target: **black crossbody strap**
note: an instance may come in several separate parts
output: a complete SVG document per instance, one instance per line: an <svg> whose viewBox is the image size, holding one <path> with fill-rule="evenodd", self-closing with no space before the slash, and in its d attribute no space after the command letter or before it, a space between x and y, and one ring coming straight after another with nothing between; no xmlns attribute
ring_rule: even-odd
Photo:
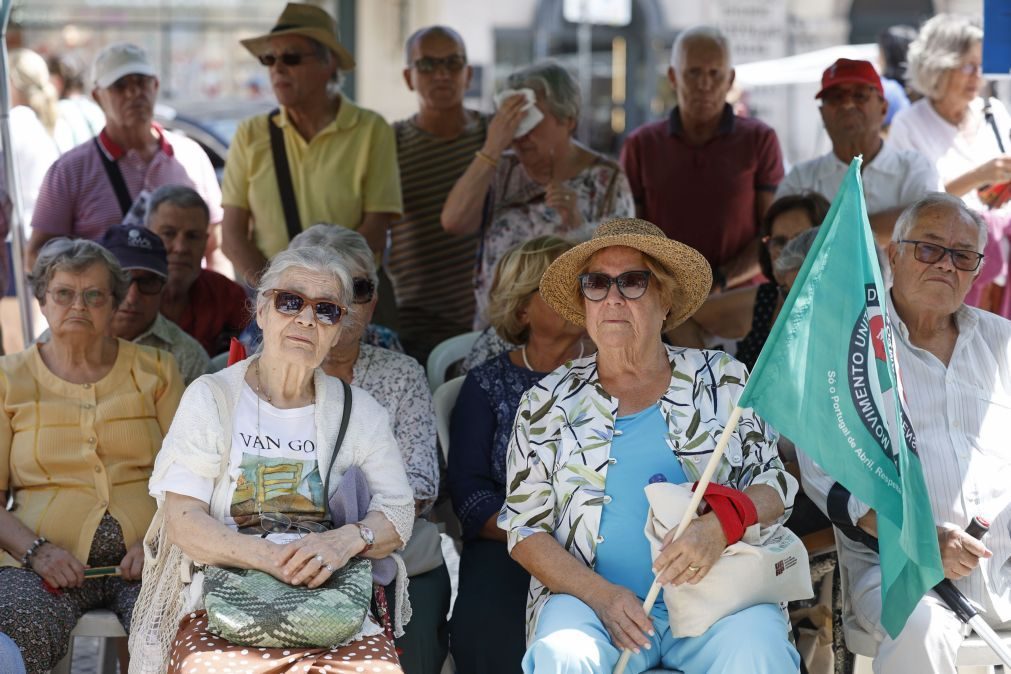
<svg viewBox="0 0 1011 674"><path fill-rule="evenodd" d="M283 130L274 123L273 119L281 113L278 108L267 114L267 122L276 177L289 238L289 241L302 231L301 223L283 136Z"/></svg>
<svg viewBox="0 0 1011 674"><path fill-rule="evenodd" d="M337 456L347 432L352 402L352 392L350 387L347 382L341 380L344 391L344 400L341 424L332 455L329 464L324 482L324 492L325 514L326 520L332 522L329 504L330 493L329 488L331 473L336 460Z"/></svg>
<svg viewBox="0 0 1011 674"><path fill-rule="evenodd" d="M104 168L118 201L124 217L129 213L133 202L130 196L121 171L117 163L109 158L106 154L99 141L98 136L95 136L94 141L97 151L101 159Z"/></svg>

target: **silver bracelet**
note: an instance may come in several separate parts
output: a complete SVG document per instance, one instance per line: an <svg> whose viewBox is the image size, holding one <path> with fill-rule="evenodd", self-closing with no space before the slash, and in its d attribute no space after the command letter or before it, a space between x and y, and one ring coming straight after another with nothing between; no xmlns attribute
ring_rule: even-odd
<svg viewBox="0 0 1011 674"><path fill-rule="evenodd" d="M20 561L23 567L30 568L30 561L33 556L43 544L48 542L46 538L41 536L35 540L27 550Z"/></svg>

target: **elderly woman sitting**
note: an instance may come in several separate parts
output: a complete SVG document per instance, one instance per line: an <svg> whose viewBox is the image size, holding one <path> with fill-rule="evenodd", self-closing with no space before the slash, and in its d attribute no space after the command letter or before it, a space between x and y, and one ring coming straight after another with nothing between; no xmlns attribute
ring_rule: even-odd
<svg viewBox="0 0 1011 674"><path fill-rule="evenodd" d="M49 670L66 654L71 632L82 613L95 608L112 608L123 625L129 627L144 560L141 540L155 512L155 502L147 494L146 483L182 393L181 377L171 354L109 336L113 315L127 291L128 278L110 253L92 241L57 238L43 246L29 279L52 332L49 342L0 358L0 399L5 414L0 415L0 504L13 492L13 509L0 508L0 632L9 635L22 651L27 671L34 674Z"/></svg>
<svg viewBox="0 0 1011 674"><path fill-rule="evenodd" d="M799 670L799 656L787 638L788 625L778 605L760 603L720 619L698 637L673 637L662 601L647 615L641 606L655 575L662 584L699 583L715 565L729 542L722 521L711 512L694 519L680 539L666 544L654 562L643 530L649 506L642 487L656 480L681 483L698 480L748 376L742 365L722 352L665 347L660 332L681 323L701 305L712 287L709 266L699 252L667 238L657 226L641 220L613 220L600 226L591 240L562 255L547 270L540 284L541 296L563 317L586 328L599 353L561 366L522 396L508 453L508 493L498 522L507 532L511 555L533 575L528 597L528 648L523 661L524 672L611 672L623 648L634 650L628 672L641 672L660 665L687 672L780 674ZM732 440L734 448L720 460L713 482L740 491L753 503L760 525L782 522L797 490L796 480L785 472L775 449L776 432L746 409Z"/></svg>
<svg viewBox="0 0 1011 674"><path fill-rule="evenodd" d="M629 183L618 164L576 142L572 137L578 124L581 103L578 85L570 73L558 63L544 61L510 75L506 85L513 90L532 89L537 100L530 108L523 94L507 97L490 123L485 143L447 197L441 216L444 229L452 234L482 233L481 257L475 283L477 306L476 323L482 327L493 273L498 261L510 248L539 235L553 235L579 241L589 238L596 224L608 218L634 216L634 204ZM491 203L490 219L484 224L486 199Z"/></svg>
<svg viewBox="0 0 1011 674"><path fill-rule="evenodd" d="M405 545L415 516L412 495L386 410L364 390L349 387L319 369L324 357L340 339L353 287L351 275L340 259L326 248L286 250L274 257L257 290L255 318L264 333L262 352L224 370L202 377L188 387L158 459L149 489L160 505L145 541L150 557L131 637L131 652L140 672L222 672L214 654L240 672L300 672L331 665L331 671L354 671L369 661L370 671L400 671L394 647L374 618L368 615L349 644L331 647L254 648L229 642L211 632L201 590L207 580L193 564L258 570L292 586L319 587L357 555L379 560ZM329 530L325 521L343 477L353 468L362 472L371 495L364 518ZM346 434L338 447L339 428L346 420ZM341 412L350 393L350 415Z"/></svg>
<svg viewBox="0 0 1011 674"><path fill-rule="evenodd" d="M520 344L469 371L452 414L447 479L455 511L461 522L464 541L460 564L460 584L451 624L451 644L455 664L461 672L508 673L518 671L524 650L523 613L530 575L508 556L505 533L495 523L506 494L506 449L521 396L547 373L571 359L583 355L582 329L564 320L545 303L538 290L543 273L550 263L573 245L555 237L541 236L513 249L500 260L489 308L489 319L506 344Z"/></svg>
<svg viewBox="0 0 1011 674"><path fill-rule="evenodd" d="M348 319L343 323L340 338L324 358L322 365L324 372L363 389L373 396L388 412L414 497L415 509L419 515L429 510L438 495L439 471L435 414L425 371L417 361L404 354L364 343L362 339L378 302L378 281L375 260L363 236L352 230L328 224L317 224L293 238L289 248L322 248L336 256L351 274L353 290ZM405 671L413 673L440 672L448 651L448 639L445 627L451 593L450 578L443 559L436 525L419 517L404 556L409 565L412 620L396 643Z"/></svg>
<svg viewBox="0 0 1011 674"><path fill-rule="evenodd" d="M967 299L967 303L990 309L1011 318L1011 293L1003 292L1003 299L984 296L987 285L1008 271L1007 236L1011 228L1011 155L1007 151L1011 142L1011 117L999 99L983 96L982 55L983 30L967 17L950 14L938 14L925 23L908 50L909 85L925 97L894 117L887 140L897 148L915 150L934 162L946 192L964 200L968 206L984 215L990 234L982 268Z"/></svg>

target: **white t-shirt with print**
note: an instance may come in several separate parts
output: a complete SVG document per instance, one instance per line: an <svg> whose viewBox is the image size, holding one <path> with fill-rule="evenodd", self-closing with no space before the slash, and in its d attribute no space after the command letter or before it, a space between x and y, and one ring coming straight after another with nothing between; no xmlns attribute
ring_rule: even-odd
<svg viewBox="0 0 1011 674"><path fill-rule="evenodd" d="M248 384L244 384L240 393L233 424L229 472L231 479L229 489L230 512L223 522L233 529L256 534L262 533L259 523L259 513L280 512L292 520L321 521L325 516L323 485L317 461L315 414L314 405L291 409L280 409L260 399ZM178 461L170 467L163 479L149 485L151 495L157 498L168 492L195 498L209 504L213 493L214 479L198 476ZM296 533L270 535L269 540L281 543L298 538Z"/></svg>

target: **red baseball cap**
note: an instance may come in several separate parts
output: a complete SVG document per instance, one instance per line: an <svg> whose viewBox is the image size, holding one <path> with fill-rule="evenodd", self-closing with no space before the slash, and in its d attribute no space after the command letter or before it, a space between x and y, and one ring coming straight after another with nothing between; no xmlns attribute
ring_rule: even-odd
<svg viewBox="0 0 1011 674"><path fill-rule="evenodd" d="M851 83L866 84L876 89L880 95L885 96L880 78L873 65L869 61L840 58L823 72L821 90L817 93L816 98L821 98L827 90L837 85Z"/></svg>

